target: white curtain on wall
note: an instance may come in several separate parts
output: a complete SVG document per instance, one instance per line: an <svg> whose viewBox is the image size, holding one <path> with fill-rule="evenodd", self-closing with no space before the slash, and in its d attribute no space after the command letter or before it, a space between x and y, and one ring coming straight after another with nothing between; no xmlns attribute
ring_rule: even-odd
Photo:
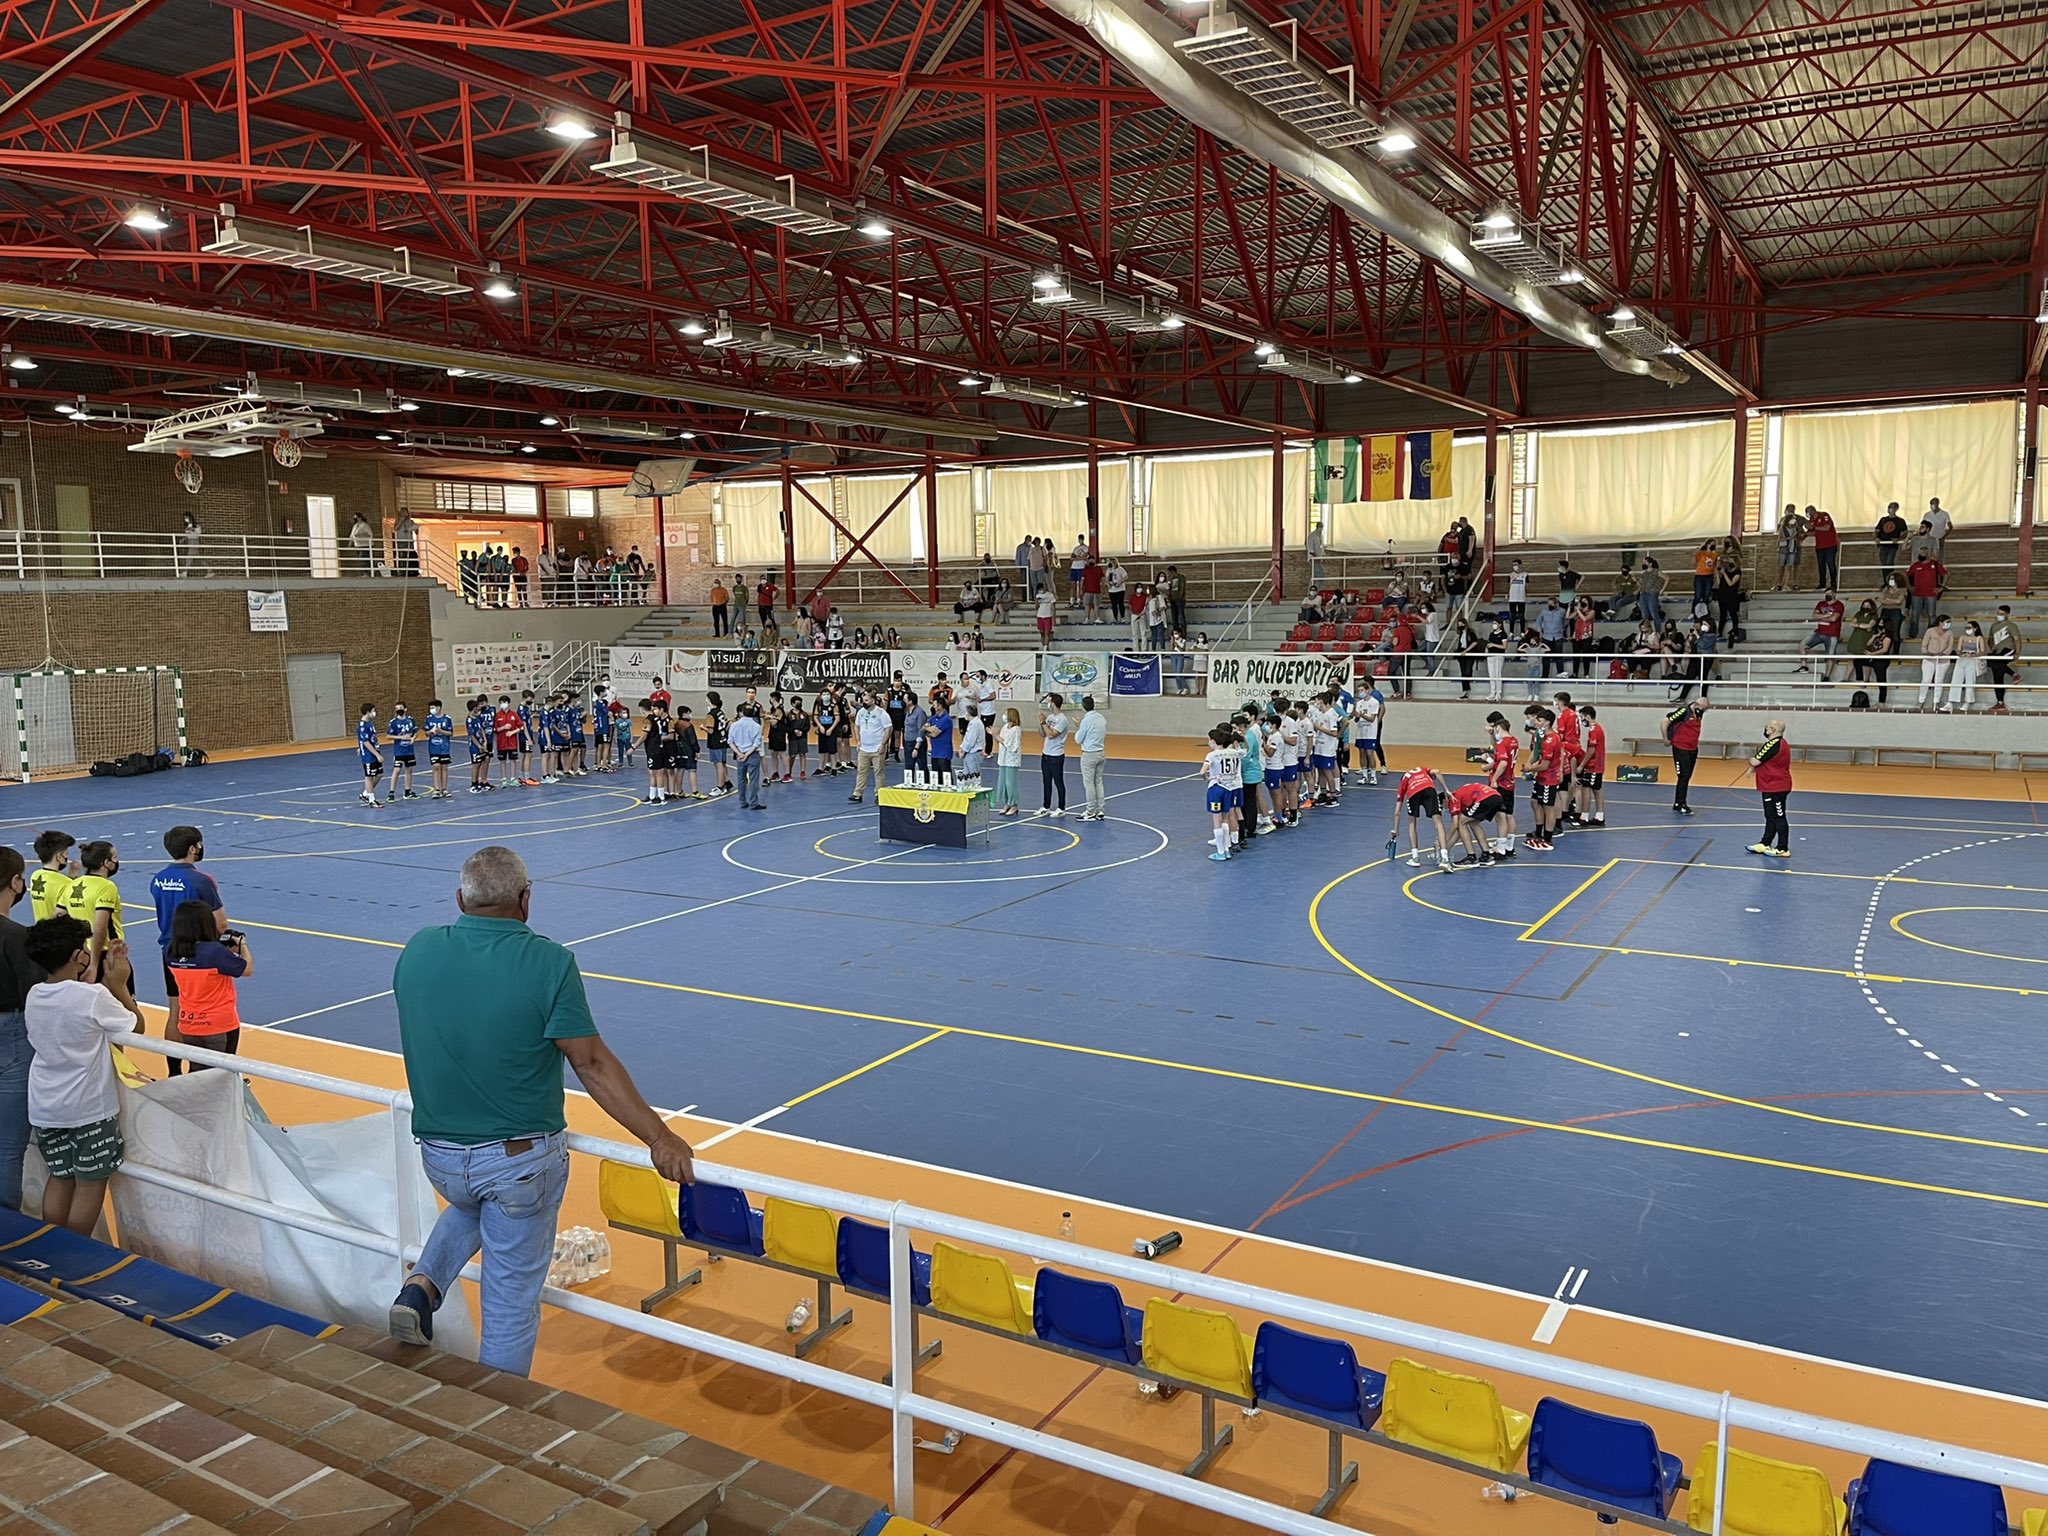
<svg viewBox="0 0 2048 1536"><path fill-rule="evenodd" d="M974 518L969 472L963 470L938 474L936 478L938 517L938 549L941 560L963 561L975 557ZM1012 547L1024 536L1020 533L1009 542ZM1003 551L999 548L994 551L1000 559Z"/></svg>
<svg viewBox="0 0 2048 1536"><path fill-rule="evenodd" d="M1452 496L1443 499L1333 504L1329 509L1325 543L1333 550L1382 552L1391 540L1397 550L1434 550L1452 520L1463 515L1477 531L1483 527L1484 504L1485 440L1480 437L1452 441ZM1505 512L1505 485L1497 487L1497 509ZM1497 443L1504 462L1507 439L1502 435ZM1297 541L1305 537L1305 515Z"/></svg>
<svg viewBox="0 0 2048 1536"><path fill-rule="evenodd" d="M779 482L727 483L719 487L727 564L744 572L748 567L782 567L783 543L780 529L781 489Z"/></svg>
<svg viewBox="0 0 2048 1536"><path fill-rule="evenodd" d="M1542 432L1538 433L1536 538L1541 541L1613 541L1632 538L1687 537L1728 531L1733 483L1734 423L1727 421L1605 432Z"/></svg>
<svg viewBox="0 0 2048 1536"><path fill-rule="evenodd" d="M1888 502L1897 501L1910 523L1938 496L1958 524L2008 523L2014 504L2019 414L2010 401L1991 401L1902 410L1834 414L1797 412L1784 417L1779 501L1824 507L1843 525L1861 527L1874 521Z"/></svg>
<svg viewBox="0 0 2048 1536"><path fill-rule="evenodd" d="M845 522L854 534L862 534L914 479L908 476L851 476L843 479ZM913 525L922 520L921 487L905 496L881 527L867 538L867 548L879 559L894 564L912 559ZM866 564L856 551L852 563Z"/></svg>
<svg viewBox="0 0 2048 1536"><path fill-rule="evenodd" d="M989 473L989 502L994 521L996 554L1013 549L1026 536L1050 537L1056 550L1069 550L1076 535L1085 532L1088 475L1085 464L1051 466L993 466ZM1102 460L1098 466L1099 513L1104 550L1114 552L1126 549L1129 496L1128 466L1121 460ZM971 520L966 541L957 547L944 542L945 493L942 487L942 548L972 549Z"/></svg>
<svg viewBox="0 0 2048 1536"><path fill-rule="evenodd" d="M1272 537L1272 455L1269 449L1239 454L1157 457L1151 461L1151 499L1148 527L1149 553L1156 556L1270 549ZM1283 456L1282 493L1287 528L1301 527L1306 507L1308 454L1296 450Z"/></svg>

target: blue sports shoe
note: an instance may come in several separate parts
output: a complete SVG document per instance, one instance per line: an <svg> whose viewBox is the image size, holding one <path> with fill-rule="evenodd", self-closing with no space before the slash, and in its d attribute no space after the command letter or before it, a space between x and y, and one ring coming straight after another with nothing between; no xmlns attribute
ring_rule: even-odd
<svg viewBox="0 0 2048 1536"><path fill-rule="evenodd" d="M390 1307L387 1320L389 1334L399 1342L410 1345L425 1345L431 1343L433 1332L433 1308L426 1286L416 1278L406 1282Z"/></svg>

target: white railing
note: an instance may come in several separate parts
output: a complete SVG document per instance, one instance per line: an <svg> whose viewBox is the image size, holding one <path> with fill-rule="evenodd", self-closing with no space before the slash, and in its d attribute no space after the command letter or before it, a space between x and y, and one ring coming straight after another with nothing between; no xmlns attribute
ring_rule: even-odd
<svg viewBox="0 0 2048 1536"><path fill-rule="evenodd" d="M1272 590L1272 581L1270 573L1254 586L1211 640L1211 649L1226 649L1240 630L1248 631L1257 605L1267 600Z"/></svg>
<svg viewBox="0 0 2048 1536"><path fill-rule="evenodd" d="M651 602L659 577L651 566L637 580L626 576L615 586L607 574L576 576L572 565L544 575L535 560L523 576L515 572L485 572L465 568L458 556L430 543L419 545L418 560L421 573L478 608L525 609L560 607L645 607Z"/></svg>
<svg viewBox="0 0 2048 1536"><path fill-rule="evenodd" d="M938 1424L1110 1480L1294 1536L1356 1536L1360 1530L983 1412L969 1410L917 1391L910 1259L913 1233L980 1244L1038 1263L1063 1265L1151 1291L1166 1291L1356 1339L1372 1341L1712 1425L1718 1460L1712 1531L1720 1536L1731 1431L1740 1429L1781 1440L1895 1462L2048 1497L2048 1465L1863 1426L1580 1362L1408 1321L1086 1247L927 1208L699 1161L698 1178L819 1206L888 1228L891 1261L889 1375L885 1384L551 1286L542 1299L555 1308L886 1410L891 1420L893 1506L912 1517L916 1509L915 1421ZM250 1079L277 1082L379 1106L391 1112L397 1178L411 1188L393 1191L400 1238L207 1184L130 1159L119 1175L393 1258L394 1290L421 1249L405 1215L428 1186L409 1142L410 1094L141 1036L130 1036L123 1047L206 1063ZM566 1142L577 1153L649 1168L645 1149L572 1132ZM472 1261L463 1278L478 1280L481 1268Z"/></svg>
<svg viewBox="0 0 2048 1536"><path fill-rule="evenodd" d="M0 581L119 579L156 581L368 578L380 574L407 574L384 566L387 558L379 545L363 552L343 540L317 539L304 535L215 534L150 533L32 529L0 533Z"/></svg>

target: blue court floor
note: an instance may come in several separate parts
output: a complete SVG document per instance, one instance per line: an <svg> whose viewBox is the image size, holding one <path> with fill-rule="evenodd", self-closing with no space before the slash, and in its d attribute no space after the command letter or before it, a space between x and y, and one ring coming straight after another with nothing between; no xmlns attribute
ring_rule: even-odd
<svg viewBox="0 0 2048 1536"><path fill-rule="evenodd" d="M152 938L146 887L170 824L200 824L232 917L256 937L244 1017L278 1029L392 1051L391 946L454 913L455 870L475 846L507 841L532 868L536 927L576 946L600 1026L655 1104L1548 1295L1564 1273L1584 1269L1579 1303L1828 1357L2034 1397L2048 1396L2048 1333L2036 1326L2048 1246L2048 838L2031 804L1798 793L1792 862L1746 855L1760 822L1748 791L1694 792L1699 816L1676 821L1661 786L1609 788L1609 829L1572 833L1499 869L1443 874L1384 862L1392 790L1360 788L1226 865L1209 863L1197 783L1184 766L1113 761L1108 822L1021 820L965 853L878 844L873 807L846 804L851 775L771 790L765 816L724 801L643 807L634 774L370 811L356 803L352 760L324 754L225 764L142 779L16 786L0 800L7 839L24 849L45 825L117 841L138 949Z"/></svg>

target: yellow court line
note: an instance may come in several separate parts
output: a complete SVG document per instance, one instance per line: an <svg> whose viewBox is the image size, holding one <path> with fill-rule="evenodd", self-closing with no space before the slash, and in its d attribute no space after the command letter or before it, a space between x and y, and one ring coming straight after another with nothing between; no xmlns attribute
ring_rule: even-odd
<svg viewBox="0 0 2048 1536"><path fill-rule="evenodd" d="M863 1075L909 1054L939 1038L954 1032L950 1026L936 1026L925 1036L784 1103L783 1109L793 1108L847 1083Z"/></svg>
<svg viewBox="0 0 2048 1536"><path fill-rule="evenodd" d="M1742 967L1780 970L1891 984L1916 984L2021 996L2048 995L2048 988L2020 988L1962 981L1831 968L1630 946L1625 947L1592 943L1538 938L1529 942L1545 946L1603 952L1623 956L1638 956L1692 961L1735 968ZM1991 956L2000 960L2012 957Z"/></svg>
<svg viewBox="0 0 2048 1536"><path fill-rule="evenodd" d="M2048 894L2048 887L2032 887L1982 882L1950 881L1883 874L1859 874L1783 868L1771 872L1788 877L1842 880L1871 884L1881 881L1893 885L1911 884L1937 888L1992 891L2026 894ZM1736 866L1663 859L1621 857L1616 862L1642 865L1750 873L1759 872L1759 865Z"/></svg>
<svg viewBox="0 0 2048 1536"><path fill-rule="evenodd" d="M1453 1024L1534 1052L1678 1093L1822 1125L2035 1155L2048 1155L2048 1147L2028 1145L1833 1117L1753 1100L1663 1078L1545 1045L1483 1024L1424 1001L1359 967L1331 942L1320 926L1319 912L1322 901L1342 883L1387 862L1379 859L1332 879L1309 902L1308 917L1311 930L1326 952L1352 973L1386 993Z"/></svg>
<svg viewBox="0 0 2048 1536"><path fill-rule="evenodd" d="M1902 926L1906 918L1934 913L1987 911L2010 913L2035 913L2048 918L2048 910L2023 907L1971 905L1921 909L1901 913L1891 919L1888 926L1904 938L1937 948L1982 958L2019 963L2048 964L2048 957L2009 955L1967 948L1930 939L1914 933Z"/></svg>
<svg viewBox="0 0 2048 1536"><path fill-rule="evenodd" d="M1534 923L1527 926L1518 936L1518 940L1529 940L1532 935L1566 908L1619 862L1619 859L1611 859L1597 869Z"/></svg>
<svg viewBox="0 0 2048 1536"><path fill-rule="evenodd" d="M905 1050L916 1048L943 1034L1025 1046L1251 1084L1532 1130L1546 1131L1769 1168L2048 1211L2048 1201L1893 1178L1603 1130L1321 1084L963 1026L943 1026L898 1017L604 973L585 973L587 978L724 1000L894 1024L933 1031ZM1713 1094L1700 1096L1740 1106L1749 1102ZM1973 1144L2030 1151L2037 1149L1987 1141ZM859 1070L865 1071L890 1059L886 1057ZM1943 1136L1938 1139L1965 1141L1971 1139ZM1896 1128L1866 1125L1876 1131ZM1832 1122L1856 1127L1858 1122Z"/></svg>
<svg viewBox="0 0 2048 1536"><path fill-rule="evenodd" d="M1428 869L1408 878L1402 886L1402 892L1408 899L1432 911L1466 920L1520 928L1524 925L1519 919L1508 919L1463 912L1433 903L1415 894L1413 888L1418 881L1443 873L1441 869Z"/></svg>

